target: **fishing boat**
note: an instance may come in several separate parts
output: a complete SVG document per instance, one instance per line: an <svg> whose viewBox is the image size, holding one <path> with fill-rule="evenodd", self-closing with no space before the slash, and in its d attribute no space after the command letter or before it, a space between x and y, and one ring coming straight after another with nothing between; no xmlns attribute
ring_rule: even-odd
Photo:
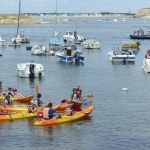
<svg viewBox="0 0 150 150"><path fill-rule="evenodd" d="M146 55L145 54L145 59L143 61L143 66L140 68L147 73L150 73L150 49L148 49Z"/></svg>
<svg viewBox="0 0 150 150"><path fill-rule="evenodd" d="M61 34L56 31L57 17L57 0L56 1L56 12L55 17L56 15L55 22L54 33L54 37L49 40L49 45L52 46L60 46L64 44L64 41L62 37L59 37L59 34Z"/></svg>
<svg viewBox="0 0 150 150"><path fill-rule="evenodd" d="M7 45L7 41L2 39L1 35L0 38L0 47L3 47Z"/></svg>
<svg viewBox="0 0 150 150"><path fill-rule="evenodd" d="M15 101L24 102L29 102L31 100L33 100L31 99L35 96L33 95L25 95L21 97L10 97L11 101ZM5 99L5 96L0 96L0 101L1 101Z"/></svg>
<svg viewBox="0 0 150 150"><path fill-rule="evenodd" d="M54 53L53 49L49 49L44 45L40 44L38 45L34 45L31 49L31 54L33 55L37 55L41 56L46 55L54 55Z"/></svg>
<svg viewBox="0 0 150 150"><path fill-rule="evenodd" d="M45 70L43 65L38 63L36 63L33 61L30 62L22 63L17 64L17 68L19 77L24 78L39 78L44 77L44 72Z"/></svg>
<svg viewBox="0 0 150 150"><path fill-rule="evenodd" d="M95 106L90 106L86 108L85 108L80 111L75 111L71 114L73 115L68 116L67 113L62 113L59 118L49 119L43 119L45 118L40 119L35 122L34 123L35 126L39 126L48 125L58 124L68 122L72 122L86 117L87 116L93 111L94 107Z"/></svg>
<svg viewBox="0 0 150 150"><path fill-rule="evenodd" d="M19 112L17 113L13 112L9 114L3 114L5 115L1 114L0 116L0 120L8 120L17 119L21 119L35 117L37 116L37 113L33 113L23 112Z"/></svg>
<svg viewBox="0 0 150 150"><path fill-rule="evenodd" d="M84 61L84 56L80 50L74 49L74 45L66 45L65 44L64 49L60 50L60 51L55 53L55 57L59 59L61 61L68 63L81 63L79 62L83 63Z"/></svg>
<svg viewBox="0 0 150 150"><path fill-rule="evenodd" d="M134 53L133 54L133 50L129 49L123 49L121 45L121 48L119 45L118 47L116 43L112 49L113 50L109 52L108 55L109 57L110 55L110 61L117 61L130 62L134 62L136 57Z"/></svg>
<svg viewBox="0 0 150 150"><path fill-rule="evenodd" d="M140 45L140 41L134 42L136 41L127 40L123 40L122 42L121 40L122 47L125 48L129 48L133 49L131 48L138 49L139 49L141 44Z"/></svg>
<svg viewBox="0 0 150 150"><path fill-rule="evenodd" d="M76 44L81 44L79 43L83 42L84 38L82 36L78 35L76 31L72 32L73 31L67 31L65 35L63 35L63 39L67 41L71 41L75 43Z"/></svg>
<svg viewBox="0 0 150 150"><path fill-rule="evenodd" d="M82 41L84 42L82 44L85 49L100 49L102 46L101 42L99 42L93 39L89 39L89 40Z"/></svg>
<svg viewBox="0 0 150 150"><path fill-rule="evenodd" d="M21 12L21 0L19 0L19 7L18 20L17 33L14 37L15 41L19 43L29 43L30 42L30 38L28 36L24 35L24 30L21 30L21 24L20 26L21 22L20 20Z"/></svg>
<svg viewBox="0 0 150 150"><path fill-rule="evenodd" d="M130 38L135 39L150 39L150 35L130 35Z"/></svg>

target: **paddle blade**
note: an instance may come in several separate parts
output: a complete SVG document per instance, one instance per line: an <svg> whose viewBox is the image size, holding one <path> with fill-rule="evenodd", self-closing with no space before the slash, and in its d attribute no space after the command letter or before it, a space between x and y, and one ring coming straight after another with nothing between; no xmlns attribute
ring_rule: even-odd
<svg viewBox="0 0 150 150"><path fill-rule="evenodd" d="M37 83L35 87L36 93L37 95L39 91L39 87Z"/></svg>
<svg viewBox="0 0 150 150"><path fill-rule="evenodd" d="M68 101L66 99L62 99L61 102L62 103L66 103Z"/></svg>
<svg viewBox="0 0 150 150"><path fill-rule="evenodd" d="M93 98L93 96L94 95L90 94L86 96L89 98Z"/></svg>

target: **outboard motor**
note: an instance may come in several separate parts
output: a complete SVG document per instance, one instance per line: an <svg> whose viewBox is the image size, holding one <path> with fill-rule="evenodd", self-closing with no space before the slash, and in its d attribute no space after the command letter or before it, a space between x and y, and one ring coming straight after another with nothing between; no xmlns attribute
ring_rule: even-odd
<svg viewBox="0 0 150 150"><path fill-rule="evenodd" d="M140 45L140 41L139 41L137 42L136 42L138 46Z"/></svg>
<svg viewBox="0 0 150 150"><path fill-rule="evenodd" d="M30 80L32 78L34 78L34 64L30 64L29 70L30 72L29 76Z"/></svg>
<svg viewBox="0 0 150 150"><path fill-rule="evenodd" d="M80 54L77 50L74 55L75 59L75 63L79 63L80 61Z"/></svg>

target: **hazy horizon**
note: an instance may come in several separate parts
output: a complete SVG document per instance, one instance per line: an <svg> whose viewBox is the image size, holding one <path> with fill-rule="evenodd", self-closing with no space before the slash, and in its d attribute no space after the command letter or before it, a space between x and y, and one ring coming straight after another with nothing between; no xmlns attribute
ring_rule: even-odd
<svg viewBox="0 0 150 150"><path fill-rule="evenodd" d="M57 0L57 12L60 13L98 13L102 12L117 13L137 13L139 9L150 6L150 1L144 0L142 1L132 0L133 1L129 0L123 1L123 2L119 0L96 0L90 1L92 0L87 0L84 2L80 0L72 1L74 0ZM56 12L56 0L21 0L21 13L52 13ZM19 0L0 0L1 4L1 9L0 14L17 14L19 11Z"/></svg>

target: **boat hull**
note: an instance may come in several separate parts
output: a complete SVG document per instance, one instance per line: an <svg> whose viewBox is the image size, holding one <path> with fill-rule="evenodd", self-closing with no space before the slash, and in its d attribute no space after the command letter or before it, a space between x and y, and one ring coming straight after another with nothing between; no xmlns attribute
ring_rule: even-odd
<svg viewBox="0 0 150 150"><path fill-rule="evenodd" d="M146 35L142 35L144 36L140 35L139 36L137 35L130 35L130 38L135 39L150 39L150 36Z"/></svg>
<svg viewBox="0 0 150 150"><path fill-rule="evenodd" d="M43 118L38 120L33 124L37 126L50 125L62 123L75 121L83 118L90 114L94 108L94 106L90 106L90 107L84 109L79 112L74 112L72 116L67 116L66 114L62 114L60 118L54 119L48 119L48 120Z"/></svg>

